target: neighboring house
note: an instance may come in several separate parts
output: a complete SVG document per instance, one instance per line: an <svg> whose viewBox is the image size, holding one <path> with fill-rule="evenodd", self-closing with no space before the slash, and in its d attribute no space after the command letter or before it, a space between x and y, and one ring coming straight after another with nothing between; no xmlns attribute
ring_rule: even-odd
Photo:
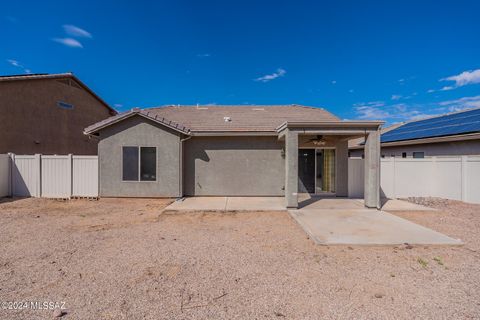
<svg viewBox="0 0 480 320"><path fill-rule="evenodd" d="M298 193L329 194L339 196L348 196L348 140L367 135L367 150L366 161L368 168L365 172L365 204L369 207L380 207L379 185L380 155L379 131L382 121L342 121L324 109L294 105L282 106L168 106L141 110L135 109L109 118L85 129L85 134L96 137L100 141L98 146L100 181L100 196L147 197L216 196L285 196L287 207L298 207Z"/></svg>
<svg viewBox="0 0 480 320"><path fill-rule="evenodd" d="M381 157L423 158L433 156L449 156L472 155L480 155L480 108L468 110L395 125L381 130ZM351 157L360 157L364 155L363 147L364 137L359 139L351 140L349 146L349 152Z"/></svg>
<svg viewBox="0 0 480 320"><path fill-rule="evenodd" d="M93 155L97 154L97 141L83 135L83 129L92 123L99 121L117 113L112 108L70 72L61 74L34 74L7 76L0 76L0 126L2 130L2 136L0 140L0 154L11 152L17 154L62 154Z"/></svg>

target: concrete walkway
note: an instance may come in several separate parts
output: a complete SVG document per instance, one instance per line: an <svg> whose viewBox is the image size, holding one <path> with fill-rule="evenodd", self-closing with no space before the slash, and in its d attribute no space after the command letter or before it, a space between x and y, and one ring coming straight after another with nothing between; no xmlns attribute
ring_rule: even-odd
<svg viewBox="0 0 480 320"><path fill-rule="evenodd" d="M300 225L315 243L325 245L397 245L407 243L411 244L434 245L459 245L463 243L460 240L454 239L432 230L383 211L371 209L357 209L347 208L341 209L337 208L335 209L308 209L290 210L289 213Z"/></svg>
<svg viewBox="0 0 480 320"><path fill-rule="evenodd" d="M229 211L286 211L284 197L188 197L186 198L180 199L172 203L172 204L165 208L166 211L220 211L224 212Z"/></svg>

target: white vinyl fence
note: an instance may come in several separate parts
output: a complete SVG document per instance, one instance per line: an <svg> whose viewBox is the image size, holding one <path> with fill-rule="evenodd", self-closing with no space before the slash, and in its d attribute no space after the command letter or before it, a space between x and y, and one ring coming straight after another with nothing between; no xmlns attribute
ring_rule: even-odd
<svg viewBox="0 0 480 320"><path fill-rule="evenodd" d="M389 198L422 197L438 197L474 203L480 203L480 156L453 156L449 157L432 157L420 159L406 158L381 158L381 196ZM349 197L363 197L364 169L364 160L360 158L349 158Z"/></svg>
<svg viewBox="0 0 480 320"><path fill-rule="evenodd" d="M98 156L56 155L11 155L0 155L0 196L4 196L8 195L17 196L55 198L88 197L98 197ZM3 192L5 184L7 192ZM2 168L6 162L6 169Z"/></svg>
<svg viewBox="0 0 480 320"><path fill-rule="evenodd" d="M9 178L10 180L10 161L8 155L4 154L0 154L0 197L4 197L9 195L10 193Z"/></svg>

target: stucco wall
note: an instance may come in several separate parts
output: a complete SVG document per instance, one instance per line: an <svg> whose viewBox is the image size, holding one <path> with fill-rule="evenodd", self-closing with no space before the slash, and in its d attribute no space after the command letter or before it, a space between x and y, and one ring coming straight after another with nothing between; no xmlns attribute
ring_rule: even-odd
<svg viewBox="0 0 480 320"><path fill-rule="evenodd" d="M181 197L180 178L181 167L180 162L180 137L178 133L138 116L134 116L100 131L100 141L98 146L100 183L100 196L127 197ZM122 146L136 146L157 147L157 181L127 182L122 181Z"/></svg>
<svg viewBox="0 0 480 320"><path fill-rule="evenodd" d="M285 160L282 154L283 142L278 141L277 137L194 137L184 143L184 187L185 195L208 196L222 195L235 196L283 196L285 180Z"/></svg>
<svg viewBox="0 0 480 320"><path fill-rule="evenodd" d="M38 79L34 80L9 81L0 83L0 128L2 128L2 139L0 139L0 153L12 152L18 154L33 154L37 153L50 154L66 154L71 153L81 155L97 155L97 142L88 138L83 133L84 128L110 116L110 111L93 96L83 89L64 84L55 79ZM56 105L59 100L74 105L74 109L63 109Z"/></svg>
<svg viewBox="0 0 480 320"><path fill-rule="evenodd" d="M480 140L465 140L467 141L447 142L424 144L389 147L381 147L381 154L387 157L391 157L393 154L396 157L401 157L403 152L407 152L407 157L412 157L412 152L425 152L425 157L432 156L446 156L475 155L480 155ZM350 156L355 157L361 157L364 152L363 149L350 149Z"/></svg>

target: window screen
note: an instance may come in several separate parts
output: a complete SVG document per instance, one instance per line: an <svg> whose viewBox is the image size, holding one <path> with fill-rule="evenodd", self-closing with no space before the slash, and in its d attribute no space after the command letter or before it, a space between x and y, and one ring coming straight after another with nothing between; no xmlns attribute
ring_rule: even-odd
<svg viewBox="0 0 480 320"><path fill-rule="evenodd" d="M156 181L156 147L141 147L140 151L141 153L141 169L140 181Z"/></svg>
<svg viewBox="0 0 480 320"><path fill-rule="evenodd" d="M139 159L138 147L123 147L123 181L138 181Z"/></svg>
<svg viewBox="0 0 480 320"><path fill-rule="evenodd" d="M424 158L424 152L413 152L413 158Z"/></svg>
<svg viewBox="0 0 480 320"><path fill-rule="evenodd" d="M407 153L405 152L402 153L402 158L406 158L407 157Z"/></svg>

